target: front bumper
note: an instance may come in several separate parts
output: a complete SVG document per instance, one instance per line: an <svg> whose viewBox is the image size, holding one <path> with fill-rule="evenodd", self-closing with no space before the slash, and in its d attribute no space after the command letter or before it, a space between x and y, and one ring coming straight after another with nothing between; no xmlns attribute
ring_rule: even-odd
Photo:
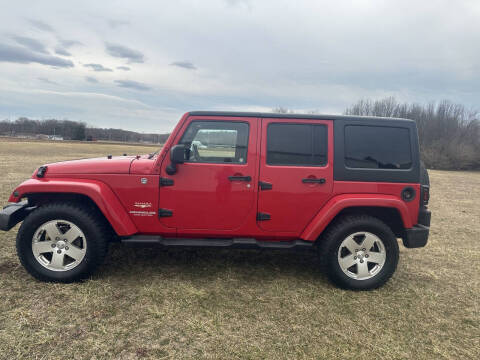
<svg viewBox="0 0 480 360"><path fill-rule="evenodd" d="M10 204L4 207L0 212L0 230L7 231L9 230L26 217L35 207L29 206L28 201L24 201L18 203Z"/></svg>

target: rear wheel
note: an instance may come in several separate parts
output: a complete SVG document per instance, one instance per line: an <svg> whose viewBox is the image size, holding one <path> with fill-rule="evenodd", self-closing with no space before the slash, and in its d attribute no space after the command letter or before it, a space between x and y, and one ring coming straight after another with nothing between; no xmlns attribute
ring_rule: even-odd
<svg viewBox="0 0 480 360"><path fill-rule="evenodd" d="M398 244L395 236L389 227L377 218L359 215L361 216L348 216L341 219L329 228L321 240L319 249L321 258L326 268L327 274L330 280L341 288L357 290L367 290L380 287L392 276L397 266L399 254Z"/></svg>
<svg viewBox="0 0 480 360"><path fill-rule="evenodd" d="M27 217L20 228L17 237L17 253L22 264L29 273L36 278L43 281L70 282L86 278L94 271L103 260L106 254L109 238L109 233L106 227L100 219L85 208L73 204L59 203L54 203L43 206L36 210Z"/></svg>

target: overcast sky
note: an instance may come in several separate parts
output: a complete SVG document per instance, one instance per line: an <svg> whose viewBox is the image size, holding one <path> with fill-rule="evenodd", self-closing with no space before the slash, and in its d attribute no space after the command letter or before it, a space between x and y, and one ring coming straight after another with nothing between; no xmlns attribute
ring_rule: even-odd
<svg viewBox="0 0 480 360"><path fill-rule="evenodd" d="M183 112L194 110L254 110L269 111L274 107L283 106L299 111L316 111L324 113L340 113L349 105L362 98L380 98L393 95L400 101L426 102L445 98L480 109L480 1L418 0L360 1L243 0L163 1L12 1L0 0L0 118L15 119L20 116L81 120L90 125L151 132L169 132Z"/></svg>

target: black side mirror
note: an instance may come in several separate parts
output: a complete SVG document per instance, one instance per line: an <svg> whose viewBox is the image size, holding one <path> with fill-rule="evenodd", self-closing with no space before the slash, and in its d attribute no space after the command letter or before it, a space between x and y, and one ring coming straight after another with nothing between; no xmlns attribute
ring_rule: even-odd
<svg viewBox="0 0 480 360"><path fill-rule="evenodd" d="M166 170L167 174L172 175L176 173L177 169L176 165L179 164L183 164L184 162L185 150L185 146L183 145L176 145L171 148L170 153L170 158L171 162L166 168Z"/></svg>

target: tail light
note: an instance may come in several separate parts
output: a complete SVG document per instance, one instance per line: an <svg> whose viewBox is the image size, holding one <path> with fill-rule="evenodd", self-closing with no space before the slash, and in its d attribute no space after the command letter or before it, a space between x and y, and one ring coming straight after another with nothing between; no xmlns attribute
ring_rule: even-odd
<svg viewBox="0 0 480 360"><path fill-rule="evenodd" d="M428 185L421 185L421 201L424 206L428 205L429 199L430 198L429 187Z"/></svg>

